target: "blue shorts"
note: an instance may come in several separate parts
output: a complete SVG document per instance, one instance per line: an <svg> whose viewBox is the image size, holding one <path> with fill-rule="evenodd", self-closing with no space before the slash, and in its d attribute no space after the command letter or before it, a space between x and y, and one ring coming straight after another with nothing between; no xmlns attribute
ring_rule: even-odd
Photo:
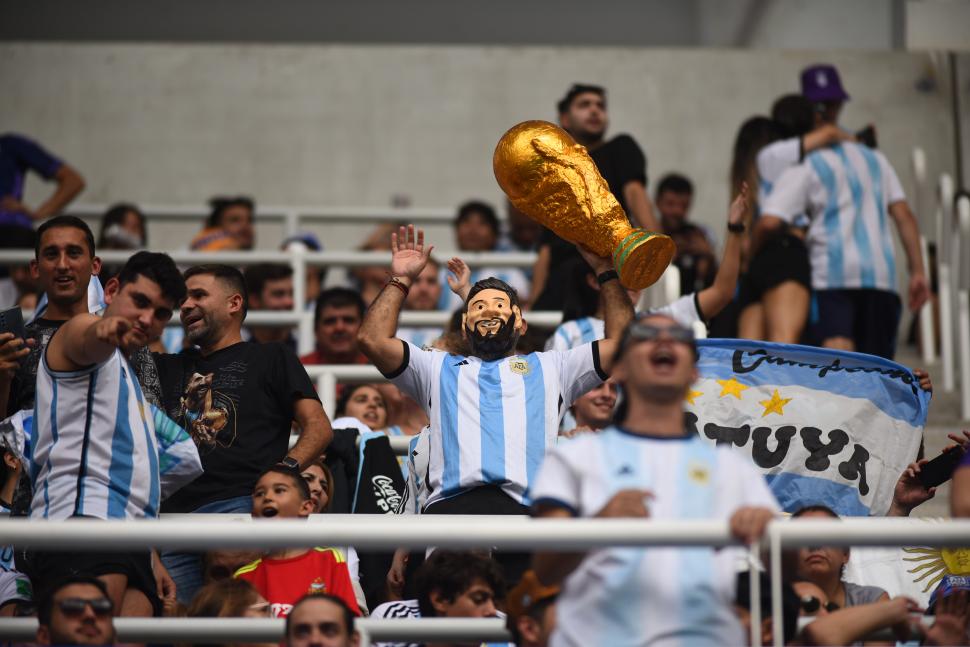
<svg viewBox="0 0 970 647"><path fill-rule="evenodd" d="M901 301L897 294L889 291L873 289L823 289L815 292L818 309L818 320L815 324L818 339L822 342L833 337L845 337L853 340L857 352L866 353L890 359L894 356L898 329L901 313Z"/></svg>

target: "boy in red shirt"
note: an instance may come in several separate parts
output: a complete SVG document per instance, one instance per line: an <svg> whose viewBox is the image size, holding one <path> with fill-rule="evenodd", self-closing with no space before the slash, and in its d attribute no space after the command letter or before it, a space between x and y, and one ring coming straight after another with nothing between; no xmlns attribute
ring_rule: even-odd
<svg viewBox="0 0 970 647"><path fill-rule="evenodd" d="M344 556L339 550L332 548L315 548L310 550L302 549L284 549L270 553L263 558L239 569L233 576L250 582L271 605L273 617L286 617L296 602L307 594L328 593L343 599L356 615L361 616ZM263 473L254 488L252 517L257 518L306 518L311 514L313 506L307 484L298 472L282 467L274 467Z"/></svg>

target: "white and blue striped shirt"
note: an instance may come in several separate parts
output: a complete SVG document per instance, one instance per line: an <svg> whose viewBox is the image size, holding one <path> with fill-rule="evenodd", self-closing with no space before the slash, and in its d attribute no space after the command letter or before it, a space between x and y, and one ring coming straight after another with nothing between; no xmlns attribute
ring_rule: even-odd
<svg viewBox="0 0 970 647"><path fill-rule="evenodd" d="M545 344L545 350L556 350L563 351L597 340L605 338L605 321L596 317L586 317L565 322L559 326ZM679 325L689 328L696 322L705 322L699 310L699 304L696 292L682 296L669 304L647 310L648 314L665 314L674 319Z"/></svg>
<svg viewBox="0 0 970 647"><path fill-rule="evenodd" d="M428 351L406 343L404 364L396 373L387 376L403 391L424 407L430 418L430 461L427 484L429 505L482 485L497 485L515 501L527 503L526 492L548 448L555 444L562 416L575 399L601 383L606 377L599 366L598 343L565 351L550 351L489 361L432 350Z"/></svg>
<svg viewBox="0 0 970 647"><path fill-rule="evenodd" d="M120 351L116 350L107 360L90 368L69 372L52 371L46 363L46 352L42 356L37 378L33 436L31 440L28 461L33 492L29 516L33 518L63 519L74 516L86 516L104 519L157 518L160 498L159 458L153 420L135 373Z"/></svg>
<svg viewBox="0 0 970 647"><path fill-rule="evenodd" d="M608 645L612 647L636 647L661 644L706 645L745 645L741 627L733 610L736 559L744 553L739 549L689 548L609 548L592 550L565 582L557 603L557 626L549 644L553 647ZM611 426L596 434L584 434L559 442L543 463L530 494L535 505L560 507L579 517L594 517L617 492L627 489L649 490L654 496L647 502L651 520L709 519L727 521L740 506L763 506L778 512L779 506L752 461L733 449L715 446L695 435L679 438L661 438L637 435Z"/></svg>
<svg viewBox="0 0 970 647"><path fill-rule="evenodd" d="M480 280L491 277L497 278L505 282L516 291L521 302L529 299L530 282L526 275L520 268L482 268L471 271L470 282L471 287ZM437 309L452 312L465 306L460 297L449 289L442 289ZM447 267L442 267L439 272L439 280L442 286L448 287L447 278L449 274Z"/></svg>
<svg viewBox="0 0 970 647"><path fill-rule="evenodd" d="M896 266L892 228L889 223L889 205L906 199L896 173L881 152L859 144L848 142L811 152L802 163L783 172L767 197L761 212L791 222L801 213L806 213L810 221L807 240L812 268L812 284L814 289L864 289L895 290Z"/></svg>

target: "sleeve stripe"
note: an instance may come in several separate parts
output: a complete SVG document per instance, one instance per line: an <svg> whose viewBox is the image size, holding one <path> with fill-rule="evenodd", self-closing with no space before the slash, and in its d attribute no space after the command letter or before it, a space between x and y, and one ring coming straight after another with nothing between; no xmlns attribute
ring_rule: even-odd
<svg viewBox="0 0 970 647"><path fill-rule="evenodd" d="M599 340L597 340L592 342L592 350L594 370L601 380L606 381L610 376L603 370L601 363L599 344Z"/></svg>
<svg viewBox="0 0 970 647"><path fill-rule="evenodd" d="M702 310L701 305L699 299L699 292L693 292L693 302L699 318L701 322L707 325L708 323L707 317Z"/></svg>
<svg viewBox="0 0 970 647"><path fill-rule="evenodd" d="M401 365L396 369L390 373L382 373L386 379L391 380L401 375L407 368L410 362L410 352L409 345L406 341L400 340L403 345L403 359Z"/></svg>

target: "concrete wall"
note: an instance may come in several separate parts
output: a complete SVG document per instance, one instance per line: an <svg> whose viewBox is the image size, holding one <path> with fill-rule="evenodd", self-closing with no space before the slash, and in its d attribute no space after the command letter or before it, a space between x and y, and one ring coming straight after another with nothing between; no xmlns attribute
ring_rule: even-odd
<svg viewBox="0 0 970 647"><path fill-rule="evenodd" d="M914 88L926 74L929 60L922 54L777 52L611 48L423 46L170 45L11 43L0 45L0 73L5 89L0 115L4 129L31 134L83 171L88 181L84 202L121 201L198 205L214 193L244 192L267 204L356 205L387 206L393 194L407 194L416 206L451 206L474 196L498 202L501 194L491 173L491 154L498 137L516 121L534 118L554 119L554 103L574 80L592 81L610 88L611 133L630 132L647 152L651 180L672 169L690 174L698 188L695 217L720 229L728 199L727 175L736 128L746 116L767 111L776 95L796 90L798 70L821 59L837 64L853 100L843 112L844 125L854 128L871 121L877 125L882 146L910 190L909 152L917 144L926 149L931 177L953 166L953 130L946 97ZM334 245L345 243L346 228L326 231ZM47 188L34 181L27 196L35 201ZM183 244L189 233L180 232L165 247ZM276 243L268 228L261 238L261 247Z"/></svg>

